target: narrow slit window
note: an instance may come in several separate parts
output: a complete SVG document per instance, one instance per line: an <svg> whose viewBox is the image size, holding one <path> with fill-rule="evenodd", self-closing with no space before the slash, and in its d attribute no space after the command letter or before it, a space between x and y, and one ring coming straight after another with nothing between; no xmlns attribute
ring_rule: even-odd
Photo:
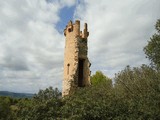
<svg viewBox="0 0 160 120"><path fill-rule="evenodd" d="M70 64L67 64L67 76L69 74L69 70Z"/></svg>

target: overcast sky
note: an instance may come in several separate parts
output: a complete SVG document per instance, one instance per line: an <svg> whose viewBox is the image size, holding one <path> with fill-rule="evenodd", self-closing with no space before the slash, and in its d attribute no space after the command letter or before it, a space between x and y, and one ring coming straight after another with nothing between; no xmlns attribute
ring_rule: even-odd
<svg viewBox="0 0 160 120"><path fill-rule="evenodd" d="M137 67L143 64L147 64L149 63L145 56L143 49L149 39L155 32L154 26L158 18L160 18L160 0L93 0L28 0L0 0L0 91L5 90L7 91L35 93L40 89L44 89L50 86L54 87L62 88L64 51L65 38L63 35L63 30L70 19L74 21L77 19L81 20L82 29L84 22L88 23L88 27L90 34L88 38L89 54L89 59L92 64L91 69L93 75L97 70L101 70L106 75L113 78L115 73L123 69L126 65L130 65L132 67Z"/></svg>

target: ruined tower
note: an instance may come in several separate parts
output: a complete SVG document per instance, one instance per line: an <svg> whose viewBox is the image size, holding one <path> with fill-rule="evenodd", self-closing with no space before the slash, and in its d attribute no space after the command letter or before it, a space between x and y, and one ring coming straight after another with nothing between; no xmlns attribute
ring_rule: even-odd
<svg viewBox="0 0 160 120"><path fill-rule="evenodd" d="M87 56L88 51L87 40L88 35L89 37L89 33L87 30L87 25L85 22L83 31L84 32L80 31L80 21L76 19L75 23L72 23L72 21L70 21L64 30L64 34L66 38L65 45L64 64L64 74L62 96L64 96L68 95L72 93L77 89L75 88L89 86L90 84L90 71L89 66L90 68L90 63Z"/></svg>

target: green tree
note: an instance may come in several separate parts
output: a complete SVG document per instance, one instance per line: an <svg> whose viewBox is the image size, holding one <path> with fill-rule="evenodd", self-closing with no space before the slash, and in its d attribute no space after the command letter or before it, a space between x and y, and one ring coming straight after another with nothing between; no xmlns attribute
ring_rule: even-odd
<svg viewBox="0 0 160 120"><path fill-rule="evenodd" d="M139 68L135 67L136 68L131 68L128 66L123 70L117 74L116 75L114 79L115 81L114 87L109 87L108 82L100 82L103 84L99 84L93 85L89 87L80 89L73 94L73 95L68 97L63 100L64 104L61 110L63 120L64 119L75 120L73 119L80 120L86 120L90 119L95 120L99 120L104 119L108 120L115 119L113 120L126 119L132 119L130 120L139 119L159 119L160 117L159 112L160 114L160 109L158 105L160 104L160 86L159 88L160 82L160 73L157 71L145 65L143 65Z"/></svg>
<svg viewBox="0 0 160 120"><path fill-rule="evenodd" d="M106 84L99 84L97 85L84 88L80 88L72 95L68 97L67 97L63 100L64 104L62 107L61 111L62 115L62 119L73 120L97 120L106 119L111 117L112 119L112 114L109 113L113 113L113 110L112 101L114 97L112 93L112 88L106 88L109 86ZM116 105L116 102L115 103Z"/></svg>
<svg viewBox="0 0 160 120"><path fill-rule="evenodd" d="M92 120L111 119L114 117L114 113L113 111L117 103L117 99L114 103L115 97L113 89L111 79L107 78L102 72L98 71L97 71L95 75L92 76L91 80L92 84L90 87L80 88L72 95L64 98L63 101L64 105L63 105L61 110L62 115L62 119L77 120L87 120L91 119ZM116 113L121 114L123 110L119 109L120 111ZM115 110L117 110L116 108ZM116 117L116 114L115 115Z"/></svg>
<svg viewBox="0 0 160 120"><path fill-rule="evenodd" d="M106 76L100 71L96 71L96 73L95 74L91 76L91 84L94 85L95 85L106 82L110 82L111 87L112 86L112 82L111 79Z"/></svg>
<svg viewBox="0 0 160 120"><path fill-rule="evenodd" d="M32 99L20 98L17 104L16 103L17 110L15 112L16 115L14 116L16 116L18 120L29 120L30 117L33 111L34 105L33 100Z"/></svg>
<svg viewBox="0 0 160 120"><path fill-rule="evenodd" d="M19 120L29 120L33 119L34 120L50 120L59 118L60 114L60 109L62 104L61 99L61 93L57 88L53 89L54 88L50 87L44 90L40 90L32 99L21 99L21 100L18 104L18 108L19 108L17 112L17 116Z"/></svg>
<svg viewBox="0 0 160 120"><path fill-rule="evenodd" d="M123 96L123 100L125 100L128 105L128 108L127 108L129 112L128 117L133 119L159 119L160 117L159 112L160 114L160 107L158 106L160 103L159 98L160 100L160 72L157 71L151 68L146 65L143 65L139 68L136 67L132 69L128 66L123 70L117 74L116 73L115 82L115 90L116 94L119 94L119 96Z"/></svg>
<svg viewBox="0 0 160 120"><path fill-rule="evenodd" d="M10 105L11 107L13 99L9 97L2 97L1 95L0 100L0 120L13 120L14 119L13 116L12 111Z"/></svg>
<svg viewBox="0 0 160 120"><path fill-rule="evenodd" d="M34 94L36 95L32 98L36 101L39 102L45 102L46 101L54 98L55 99L59 99L61 95L61 93L58 89L58 88L53 89L52 87L48 87L50 88L46 88L45 90L39 90L38 94Z"/></svg>
<svg viewBox="0 0 160 120"><path fill-rule="evenodd" d="M147 59L148 57L150 61L151 59L151 64L157 68L158 69L160 69L160 19L159 19L156 24L155 27L155 28L157 31L158 32L154 34L150 39L150 41L148 41L148 44L145 48L144 46L144 51L147 56Z"/></svg>

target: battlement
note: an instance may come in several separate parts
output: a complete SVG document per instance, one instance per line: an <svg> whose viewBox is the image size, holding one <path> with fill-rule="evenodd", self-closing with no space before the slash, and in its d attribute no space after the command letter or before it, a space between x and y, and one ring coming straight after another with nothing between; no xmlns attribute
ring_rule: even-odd
<svg viewBox="0 0 160 120"><path fill-rule="evenodd" d="M80 30L80 21L78 20L76 20L75 23L72 23L72 21L69 21L68 24L64 30L64 35L66 36L72 32L73 32L76 37L78 36L79 37L87 39L87 38L89 35L88 28L87 27L87 23L84 24L84 28L83 32L81 31Z"/></svg>

